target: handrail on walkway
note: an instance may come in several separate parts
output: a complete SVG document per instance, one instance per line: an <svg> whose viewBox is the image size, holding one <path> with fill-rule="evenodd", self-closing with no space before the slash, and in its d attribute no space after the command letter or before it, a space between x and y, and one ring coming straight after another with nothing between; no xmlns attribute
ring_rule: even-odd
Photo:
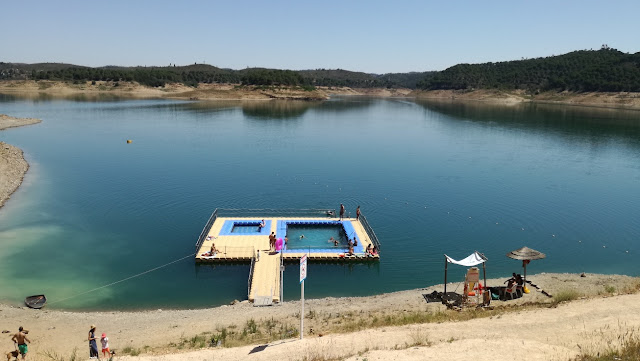
<svg viewBox="0 0 640 361"><path fill-rule="evenodd" d="M250 298L251 294L251 290L252 278L254 270L255 264L255 251L252 257L251 256L251 260L250 271L248 281L248 288L247 297Z"/></svg>
<svg viewBox="0 0 640 361"><path fill-rule="evenodd" d="M205 239L207 235L213 224L218 216L218 209L216 208L213 212L208 221L204 227L195 245L196 251L198 251Z"/></svg>
<svg viewBox="0 0 640 361"><path fill-rule="evenodd" d="M379 253L381 249L381 247L380 242L375 233L369 224L365 216L361 214L359 218L360 222L365 230L371 241L377 249Z"/></svg>
<svg viewBox="0 0 640 361"><path fill-rule="evenodd" d="M335 209L240 209L220 208L217 209L219 217L332 217L336 218L336 213Z"/></svg>

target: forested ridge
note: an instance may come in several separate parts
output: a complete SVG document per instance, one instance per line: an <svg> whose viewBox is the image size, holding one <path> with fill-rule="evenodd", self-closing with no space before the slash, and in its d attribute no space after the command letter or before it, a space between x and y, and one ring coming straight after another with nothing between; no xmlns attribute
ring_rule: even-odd
<svg viewBox="0 0 640 361"><path fill-rule="evenodd" d="M182 83L194 87L201 83L227 83L251 85L316 87L315 86L368 88L387 87L415 88L415 84L423 77L425 73L410 73L377 75L338 69L334 70L319 69L298 71L258 68L249 68L241 70L224 69L204 64L197 64L186 66L148 67L129 67L109 66L93 68L66 64L47 63L35 64L0 63L0 80L45 80L68 81L76 83L90 81L134 81L147 86L156 87L163 86L167 83Z"/></svg>
<svg viewBox="0 0 640 361"><path fill-rule="evenodd" d="M455 90L466 89L501 89L510 90L521 89L533 92L554 90L559 91L590 92L640 92L640 53L629 54L604 46L599 50L590 50L576 51L558 56L496 63L470 64L460 64L434 74L418 83L418 88L426 90L451 89Z"/></svg>
<svg viewBox="0 0 640 361"><path fill-rule="evenodd" d="M571 52L563 55L524 60L477 64L459 64L442 71L378 74L373 74L336 69L320 69L299 71L257 68L250 68L239 70L226 69L204 64L195 64L187 66L145 67L131 67L109 66L92 68L68 64L53 63L25 64L0 62L0 80L50 80L80 83L90 81L134 81L146 86L161 87L168 83L181 83L195 87L202 83L227 83L249 85L282 86L299 86L309 90L316 86L366 88L404 88L430 90L448 89L453 90L492 89L514 90L521 89L531 92L555 90L581 92L618 92L623 91L640 92L640 53L629 54L604 46L599 50L585 50Z"/></svg>

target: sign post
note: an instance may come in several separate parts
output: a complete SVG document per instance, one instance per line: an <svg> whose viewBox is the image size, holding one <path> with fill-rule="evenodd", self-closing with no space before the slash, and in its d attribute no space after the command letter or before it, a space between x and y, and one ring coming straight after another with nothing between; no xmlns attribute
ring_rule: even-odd
<svg viewBox="0 0 640 361"><path fill-rule="evenodd" d="M300 273L301 295L301 300L300 329L299 334L300 332L300 340L304 339L303 338L303 331L304 309L304 281L307 276L307 256L306 254L301 257L300 262Z"/></svg>

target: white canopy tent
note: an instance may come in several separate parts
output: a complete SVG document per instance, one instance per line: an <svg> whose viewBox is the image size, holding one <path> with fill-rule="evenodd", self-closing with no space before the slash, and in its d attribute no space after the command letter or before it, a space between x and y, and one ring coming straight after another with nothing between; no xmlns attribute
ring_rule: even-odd
<svg viewBox="0 0 640 361"><path fill-rule="evenodd" d="M475 252L463 259L458 261L450 257L445 254L445 269L444 288L444 292L446 295L447 285L447 278L448 264L451 263L459 265L466 267L470 267L475 266L482 263L483 267L483 271L484 285L486 288L486 270L485 263L488 259L481 253L474 251Z"/></svg>

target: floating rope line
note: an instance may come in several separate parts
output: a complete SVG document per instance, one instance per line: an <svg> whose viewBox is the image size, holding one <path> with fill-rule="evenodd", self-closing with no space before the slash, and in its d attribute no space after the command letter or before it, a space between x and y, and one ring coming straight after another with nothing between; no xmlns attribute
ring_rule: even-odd
<svg viewBox="0 0 640 361"><path fill-rule="evenodd" d="M165 267L178 262L185 259L189 257L193 257L197 252L180 258L165 264L145 271L129 277L113 282L109 284L98 287L81 293L49 303L49 304L53 304L58 303L74 298L96 291L104 288L109 287L122 282L135 278L154 271Z"/></svg>

